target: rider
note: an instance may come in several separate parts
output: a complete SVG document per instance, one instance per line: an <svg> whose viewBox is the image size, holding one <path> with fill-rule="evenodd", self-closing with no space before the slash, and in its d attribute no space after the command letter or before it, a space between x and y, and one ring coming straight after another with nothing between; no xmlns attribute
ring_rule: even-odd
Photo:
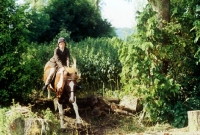
<svg viewBox="0 0 200 135"><path fill-rule="evenodd" d="M64 66L65 66L69 67L70 63L70 54L69 49L65 46L67 45L65 39L62 37L61 36L58 40L58 43L56 49L54 51L54 56L48 61L46 65L51 67L50 70L50 72L46 80L45 84L42 89L43 90L47 90L48 85L51 83L53 76L56 71L57 68L60 68L62 73L63 70L64 72Z"/></svg>

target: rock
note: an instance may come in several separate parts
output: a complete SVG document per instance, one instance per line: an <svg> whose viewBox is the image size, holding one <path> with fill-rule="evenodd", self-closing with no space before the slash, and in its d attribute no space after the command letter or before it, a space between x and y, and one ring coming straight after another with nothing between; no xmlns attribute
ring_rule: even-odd
<svg viewBox="0 0 200 135"><path fill-rule="evenodd" d="M53 133L52 128L53 130L53 124L50 122L44 119L36 118L32 118L24 119L21 117L19 117L10 122L8 129L8 133L11 135L43 135L43 134L47 135L51 135Z"/></svg>
<svg viewBox="0 0 200 135"><path fill-rule="evenodd" d="M194 111L189 111L187 112L188 116L188 127L190 132L193 132L200 131L200 110L192 110Z"/></svg>
<svg viewBox="0 0 200 135"><path fill-rule="evenodd" d="M8 129L9 134L12 135L24 135L24 128L25 122L23 118L21 117L19 117L15 119L11 122L10 123Z"/></svg>
<svg viewBox="0 0 200 135"><path fill-rule="evenodd" d="M121 100L119 104L119 106L125 110L133 112L138 112L142 110L142 107L140 103L139 102L140 100L138 98L126 95L127 96L124 96Z"/></svg>
<svg viewBox="0 0 200 135"><path fill-rule="evenodd" d="M41 135L39 134L44 135L42 134L48 135L52 135L53 133L52 129L54 128L53 123L51 123L51 122L44 119L36 118L29 118L25 120L24 135L39 135L37 134Z"/></svg>

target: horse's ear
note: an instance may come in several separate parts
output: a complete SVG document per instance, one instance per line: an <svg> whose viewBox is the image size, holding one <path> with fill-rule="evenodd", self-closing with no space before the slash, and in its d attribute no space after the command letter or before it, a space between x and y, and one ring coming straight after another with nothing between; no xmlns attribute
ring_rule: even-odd
<svg viewBox="0 0 200 135"><path fill-rule="evenodd" d="M78 73L79 80L81 77L81 73Z"/></svg>
<svg viewBox="0 0 200 135"><path fill-rule="evenodd" d="M71 67L76 68L76 60L73 56L72 60L73 58L73 66Z"/></svg>

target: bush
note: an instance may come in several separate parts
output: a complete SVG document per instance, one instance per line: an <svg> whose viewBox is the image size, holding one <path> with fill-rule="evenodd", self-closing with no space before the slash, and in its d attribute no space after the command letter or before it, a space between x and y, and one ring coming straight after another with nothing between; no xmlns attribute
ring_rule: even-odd
<svg viewBox="0 0 200 135"><path fill-rule="evenodd" d="M99 38L95 39L89 38L77 43L71 42L69 43L69 47L71 52L71 56L77 59L77 66L81 73L81 84L85 89L94 91L107 88L113 90L121 89L120 88L120 79L119 74L121 71L122 66L119 60L118 55L118 50L121 45L122 45L122 41L116 38ZM103 94L102 91L101 94Z"/></svg>

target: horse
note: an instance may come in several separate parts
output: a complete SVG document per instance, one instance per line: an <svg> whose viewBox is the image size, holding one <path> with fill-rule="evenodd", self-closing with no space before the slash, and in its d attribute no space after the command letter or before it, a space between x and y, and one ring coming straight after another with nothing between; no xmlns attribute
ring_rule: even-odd
<svg viewBox="0 0 200 135"><path fill-rule="evenodd" d="M68 99L68 101L67 102L72 104L75 112L76 116L77 127L81 127L82 123L81 124L81 119L79 115L78 108L76 101L76 91L77 81L80 77L80 75L76 67L76 61L77 60L73 59L74 61L73 65L70 67L64 67L64 71L62 74L59 69L58 69L51 82L47 89L48 89L48 99L50 99L50 91L51 91L55 92L56 96L55 100L54 98L54 103L55 111L56 111L58 107L59 112L60 120L60 126L61 128L65 128L64 123L63 107L63 103L66 103L66 99ZM45 82L47 78L50 71L50 67L46 65L45 64L44 70L43 81Z"/></svg>

